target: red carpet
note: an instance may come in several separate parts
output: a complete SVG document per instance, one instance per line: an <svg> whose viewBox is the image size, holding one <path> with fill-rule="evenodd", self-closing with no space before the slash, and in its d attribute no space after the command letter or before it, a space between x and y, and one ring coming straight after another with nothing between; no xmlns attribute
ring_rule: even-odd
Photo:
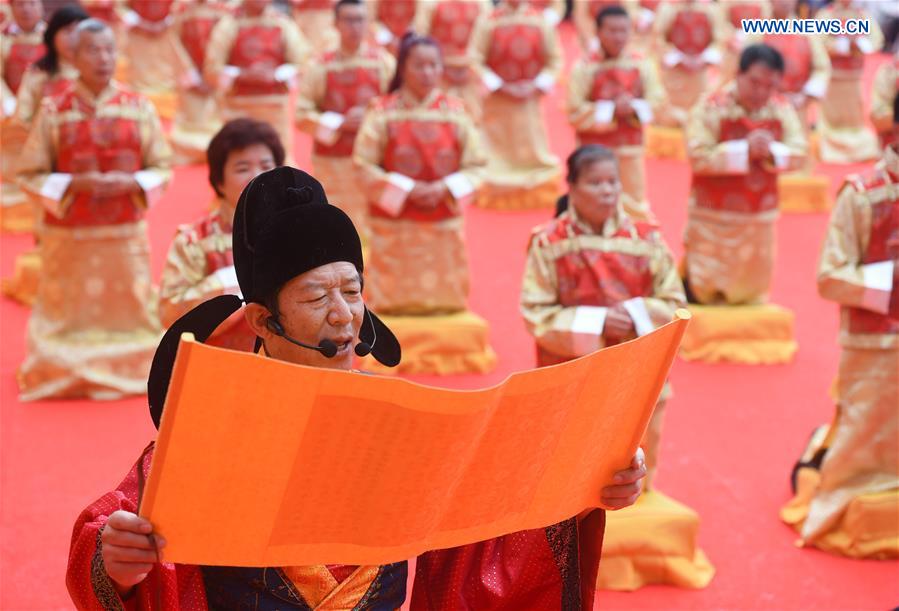
<svg viewBox="0 0 899 611"><path fill-rule="evenodd" d="M791 365L772 367L709 366L678 361L672 376L675 392L666 420L658 486L671 496L694 507L702 517L701 544L719 571L709 587L699 592L652 586L633 593L601 592L598 607L605 609L889 609L899 604L899 563L851 560L793 547L794 534L777 519L778 508L789 496L788 473L813 426L830 419L833 408L827 392L837 366L837 308L817 297L815 285L816 261L826 222L825 215L786 216L780 221L778 261L772 299L796 311L800 353ZM7 300L0 302L0 496L0 551L0 610L72 608L63 583L71 526L80 509L119 482L154 432L142 398L107 403L75 402L18 403L14 371L23 358L27 310ZM488 319L500 366L492 375L418 380L453 387L482 387L534 364L532 340L526 334L516 306L529 229L551 213L513 214L470 210L467 217L472 276L471 308ZM166 197L149 215L155 273L157 278L175 226L199 216L210 198L203 167L179 169ZM684 164L652 160L648 166L649 195L671 246L679 253L690 174ZM558 93L549 101L554 149L563 156L569 152L573 138L558 111L563 99ZM29 238L3 236L0 245L0 274L10 275L14 256L29 246ZM834 190L848 168L822 168L833 180ZM305 141L296 159L309 160ZM569 52L573 40L569 30L566 41Z"/></svg>

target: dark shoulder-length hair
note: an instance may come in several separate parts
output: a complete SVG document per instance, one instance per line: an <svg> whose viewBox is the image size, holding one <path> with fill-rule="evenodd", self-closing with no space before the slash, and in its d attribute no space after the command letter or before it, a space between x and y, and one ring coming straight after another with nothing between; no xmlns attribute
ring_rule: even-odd
<svg viewBox="0 0 899 611"><path fill-rule="evenodd" d="M34 64L37 68L51 75L56 74L59 69L59 56L54 44L55 37L58 32L69 25L85 20L90 17L84 9L77 5L67 5L60 8L53 13L44 32L43 37L46 53Z"/></svg>
<svg viewBox="0 0 899 611"><path fill-rule="evenodd" d="M402 76L409 56L414 48L421 45L427 45L432 46L438 50L442 57L441 49L439 43L433 38L429 36L421 36L409 30L402 38L400 43L397 58L395 74L390 84L389 92L394 92L400 88L403 83Z"/></svg>

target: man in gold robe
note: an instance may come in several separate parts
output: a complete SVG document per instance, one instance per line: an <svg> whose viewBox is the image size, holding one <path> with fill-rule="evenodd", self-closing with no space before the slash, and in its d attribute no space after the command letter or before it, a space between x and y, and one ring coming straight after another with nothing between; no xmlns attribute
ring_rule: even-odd
<svg viewBox="0 0 899 611"><path fill-rule="evenodd" d="M114 33L105 23L89 18L76 27L74 63L80 74L77 84L56 96L45 99L22 155L19 171L22 189L46 210L41 231L40 254L43 264L36 300L28 323L26 356L18 375L22 400L71 397L110 399L145 392L147 374L160 331L150 275L149 244L144 214L169 180L170 153L155 110L148 100L112 82L116 58Z"/></svg>
<svg viewBox="0 0 899 611"><path fill-rule="evenodd" d="M778 214L778 173L798 169L806 156L806 139L796 113L790 103L777 94L784 67L783 58L774 48L761 44L748 46L741 55L739 73L732 84L714 94L694 109L687 131L687 141L693 174L685 238L685 267L688 295L700 304L759 304L767 300L774 265L775 225Z"/></svg>

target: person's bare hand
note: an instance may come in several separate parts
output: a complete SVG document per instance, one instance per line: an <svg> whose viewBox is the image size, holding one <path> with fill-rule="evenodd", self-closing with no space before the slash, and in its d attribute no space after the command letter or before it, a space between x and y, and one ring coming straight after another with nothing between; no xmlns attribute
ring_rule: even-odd
<svg viewBox="0 0 899 611"><path fill-rule="evenodd" d="M415 186L409 195L409 199L410 203L422 209L431 210L435 208L442 202L446 192L446 187L442 181L435 181L433 182L416 182Z"/></svg>
<svg viewBox="0 0 899 611"><path fill-rule="evenodd" d="M773 136L768 130L753 130L747 137L749 159L755 161L762 161L770 157L770 146L773 140Z"/></svg>
<svg viewBox="0 0 899 611"><path fill-rule="evenodd" d="M161 553L157 554L157 549L161 550L165 545L165 540L153 534L153 528L149 521L133 513L122 510L118 510L109 516L100 536L103 562L107 574L120 594L124 596L135 586L143 581L155 563L161 561Z"/></svg>
<svg viewBox="0 0 899 611"><path fill-rule="evenodd" d="M79 173L73 175L72 180L69 186L69 191L74 194L77 193L93 193L102 181L102 173L93 170L87 172Z"/></svg>
<svg viewBox="0 0 899 611"><path fill-rule="evenodd" d="M801 109L804 107L807 100L807 96L804 93L799 92L795 93L786 94L792 106L796 109Z"/></svg>
<svg viewBox="0 0 899 611"><path fill-rule="evenodd" d="M603 333L611 343L619 343L629 336L636 333L633 321L630 316L620 303L607 311Z"/></svg>
<svg viewBox="0 0 899 611"><path fill-rule="evenodd" d="M613 510L621 509L634 504L637 500L642 490L642 479L646 476L647 472L645 465L645 455L642 448L638 448L637 452L633 458L630 465L627 469L617 472L613 477L613 482L601 490L601 501L603 505Z"/></svg>
<svg viewBox="0 0 899 611"><path fill-rule="evenodd" d="M134 193L141 188L131 173L119 171L112 171L101 174L93 193L97 197L114 197Z"/></svg>
<svg viewBox="0 0 899 611"><path fill-rule="evenodd" d="M210 85L203 79L201 79L189 88L190 91L196 94L201 96L205 96L209 95L213 92L214 88Z"/></svg>
<svg viewBox="0 0 899 611"><path fill-rule="evenodd" d="M686 69L692 72L697 72L701 70L705 67L705 62L700 55L688 55L683 58L681 65Z"/></svg>
<svg viewBox="0 0 899 611"><path fill-rule="evenodd" d="M265 64L255 64L247 68L241 70L240 77L248 81L259 84L270 84L275 82L274 68Z"/></svg>
<svg viewBox="0 0 899 611"><path fill-rule="evenodd" d="M356 133L361 125L365 112L365 108L361 106L356 106L347 111L344 116L344 120L339 129L343 132L350 133Z"/></svg>

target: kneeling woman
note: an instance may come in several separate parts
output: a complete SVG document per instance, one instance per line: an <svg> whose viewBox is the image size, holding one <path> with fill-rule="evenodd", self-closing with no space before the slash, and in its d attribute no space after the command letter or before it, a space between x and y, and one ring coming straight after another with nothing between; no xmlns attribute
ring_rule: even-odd
<svg viewBox="0 0 899 611"><path fill-rule="evenodd" d="M485 163L476 129L461 100L441 92L442 57L437 43L431 38L407 34L400 46L396 73L388 94L374 100L367 111L355 143L354 158L368 194L371 225L370 264L366 285L369 303L380 313L398 315L427 315L465 311L469 282L463 228L462 208L472 197L481 183L481 170Z"/></svg>

